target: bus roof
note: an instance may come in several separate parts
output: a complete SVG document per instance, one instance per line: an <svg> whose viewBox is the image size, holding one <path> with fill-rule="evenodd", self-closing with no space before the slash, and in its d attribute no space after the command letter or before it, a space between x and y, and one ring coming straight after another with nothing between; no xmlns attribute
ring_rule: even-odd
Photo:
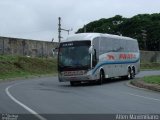
<svg viewBox="0 0 160 120"><path fill-rule="evenodd" d="M68 37L67 38L67 39L62 41L62 42L75 41L90 40L92 40L97 37L105 37L117 39L133 40L136 40L129 37L125 37L116 35L108 34L94 33L79 33L77 34L71 35Z"/></svg>

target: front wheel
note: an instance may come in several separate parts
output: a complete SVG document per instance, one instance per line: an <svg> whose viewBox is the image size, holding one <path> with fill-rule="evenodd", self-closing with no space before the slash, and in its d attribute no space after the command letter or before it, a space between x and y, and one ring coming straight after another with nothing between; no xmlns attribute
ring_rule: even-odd
<svg viewBox="0 0 160 120"><path fill-rule="evenodd" d="M105 79L104 73L101 69L100 74L100 76L98 81L97 82L98 85L101 85L102 84L104 79Z"/></svg>

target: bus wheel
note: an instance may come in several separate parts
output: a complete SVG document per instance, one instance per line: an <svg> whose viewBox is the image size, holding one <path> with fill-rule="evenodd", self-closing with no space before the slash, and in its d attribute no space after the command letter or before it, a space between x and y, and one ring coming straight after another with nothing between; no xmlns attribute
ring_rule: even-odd
<svg viewBox="0 0 160 120"><path fill-rule="evenodd" d="M128 72L126 77L127 79L128 80L132 78L132 74L131 70L132 72L131 68L128 68Z"/></svg>
<svg viewBox="0 0 160 120"><path fill-rule="evenodd" d="M128 71L126 76L122 76L122 79L128 80L132 78L131 75L132 77L131 68L128 68Z"/></svg>
<svg viewBox="0 0 160 120"><path fill-rule="evenodd" d="M97 82L98 85L101 85L102 84L105 77L104 74L103 70L100 71L100 76L98 81Z"/></svg>
<svg viewBox="0 0 160 120"><path fill-rule="evenodd" d="M133 67L131 71L131 78L132 80L135 76L135 68Z"/></svg>

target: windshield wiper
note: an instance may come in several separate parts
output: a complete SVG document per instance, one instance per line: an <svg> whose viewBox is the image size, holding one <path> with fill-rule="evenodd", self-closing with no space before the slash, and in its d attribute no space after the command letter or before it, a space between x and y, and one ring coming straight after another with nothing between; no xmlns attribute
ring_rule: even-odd
<svg viewBox="0 0 160 120"><path fill-rule="evenodd" d="M89 65L76 64L71 65L73 66L69 65L58 65L62 68L71 68L84 67L89 67Z"/></svg>
<svg viewBox="0 0 160 120"><path fill-rule="evenodd" d="M65 68L73 68L73 66L70 66L66 65L68 66L64 65L59 65L60 67Z"/></svg>
<svg viewBox="0 0 160 120"><path fill-rule="evenodd" d="M75 63L75 67L89 67L89 65L76 64Z"/></svg>
<svg viewBox="0 0 160 120"><path fill-rule="evenodd" d="M73 64L76 66L82 66L82 64Z"/></svg>

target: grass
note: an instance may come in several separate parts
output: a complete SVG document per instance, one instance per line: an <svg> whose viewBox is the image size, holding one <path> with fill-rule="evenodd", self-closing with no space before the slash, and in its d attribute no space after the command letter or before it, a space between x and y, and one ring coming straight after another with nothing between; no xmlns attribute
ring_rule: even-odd
<svg viewBox="0 0 160 120"><path fill-rule="evenodd" d="M141 63L141 70L147 70L145 69L150 70L160 70L160 62L154 63L155 62L151 63Z"/></svg>
<svg viewBox="0 0 160 120"><path fill-rule="evenodd" d="M143 80L147 83L156 84L160 85L160 75L156 76L152 76L144 77Z"/></svg>
<svg viewBox="0 0 160 120"><path fill-rule="evenodd" d="M53 59L39 58L34 58L18 56L0 55L0 80L8 79L9 78L24 77L33 76L49 74L56 74L57 72L57 62L56 60L52 58ZM160 70L160 63L141 63L141 68L142 70L147 69L156 70Z"/></svg>
<svg viewBox="0 0 160 120"><path fill-rule="evenodd" d="M0 55L0 79L2 80L10 78L20 77L24 77L38 75L52 74L56 74L57 72L57 61L54 59L38 58L33 58L18 56L12 56Z"/></svg>

